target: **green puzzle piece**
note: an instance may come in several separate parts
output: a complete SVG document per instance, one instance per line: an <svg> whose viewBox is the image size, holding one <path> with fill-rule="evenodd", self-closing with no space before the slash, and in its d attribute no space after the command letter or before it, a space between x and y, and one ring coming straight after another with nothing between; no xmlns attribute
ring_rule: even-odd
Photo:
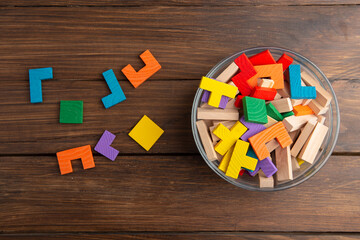
<svg viewBox="0 0 360 240"><path fill-rule="evenodd" d="M265 124L268 122L267 117L267 113L266 109L265 100L246 96L241 100L243 101L244 117L246 122L250 122L254 123Z"/></svg>
<svg viewBox="0 0 360 240"><path fill-rule="evenodd" d="M268 115L272 118L278 121L282 121L284 118L275 107L272 103L268 103L266 106L267 114Z"/></svg>
<svg viewBox="0 0 360 240"><path fill-rule="evenodd" d="M293 111L291 111L282 113L281 114L283 117L284 118L294 115Z"/></svg>
<svg viewBox="0 0 360 240"><path fill-rule="evenodd" d="M60 123L83 123L83 101L60 101Z"/></svg>

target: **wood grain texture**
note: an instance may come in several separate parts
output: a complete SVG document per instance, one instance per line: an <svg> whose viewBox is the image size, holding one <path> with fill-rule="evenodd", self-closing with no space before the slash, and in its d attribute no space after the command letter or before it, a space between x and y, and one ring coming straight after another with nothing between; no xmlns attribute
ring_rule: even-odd
<svg viewBox="0 0 360 240"><path fill-rule="evenodd" d="M235 7L163 7L95 8L0 8L0 55L0 79L27 79L27 69L32 68L52 66L54 70L54 78L68 80L74 79L89 80L96 79L100 72L113 68L119 79L125 79L124 75L118 74L123 67L130 63L136 70L144 66L138 55L149 48L163 68L151 79L198 79L209 71L220 60L238 51L255 46L278 46L296 51L313 61L330 79L358 79L358 67L355 63L360 62L360 55L353 49L360 49L360 21L360 6L323 6Z"/></svg>
<svg viewBox="0 0 360 240"><path fill-rule="evenodd" d="M92 81L71 81L55 80L48 84L44 84L43 91L45 102L37 105L30 104L28 93L28 84L25 79L21 81L3 81L0 87L0 154L51 154L58 151L88 144L94 146L106 128L117 136L112 146L122 153L143 153L142 148L127 136L140 117L146 114L166 131L149 153L197 153L191 130L190 115L193 99L200 80L188 81L148 81L135 90L130 83L121 83L128 99L110 109L105 109L101 102L101 98L109 92L104 80ZM332 83L338 98L341 112L341 123L339 139L335 151L340 152L359 152L360 146L358 139L360 132L360 125L357 114L360 110L358 102L358 91L360 87L360 82L340 80ZM58 124L59 110L59 100L84 100L84 122L81 126Z"/></svg>
<svg viewBox="0 0 360 240"><path fill-rule="evenodd" d="M240 1L232 0L228 1L214 0L207 1L201 0L139 0L135 1L127 0L61 0L54 1L38 0L27 1L26 0L4 0L0 2L0 6L29 6L33 7L38 6L109 6L113 7L120 6L118 7L127 6L205 6L245 6L274 5L276 6L281 5L327 5L350 4L360 4L359 0L295 0L290 2L283 0L269 0L265 1L257 0L238 0Z"/></svg>
<svg viewBox="0 0 360 240"><path fill-rule="evenodd" d="M149 240L163 239L184 240L192 239L205 240L256 240L260 239L269 240L326 240L351 240L360 239L360 234L354 233L349 234L343 233L344 234L304 233L234 233L218 232L214 233L194 232L192 233L120 233L116 233L74 234L27 234L23 235L15 234L10 235L8 234L2 236L0 235L1 240L15 239L20 240L37 240L60 239L64 240L65 239L80 240L84 239L89 240L115 240L119 239L130 240L136 239Z"/></svg>
<svg viewBox="0 0 360 240"><path fill-rule="evenodd" d="M60 176L55 156L14 157L0 157L0 187L1 191L0 212L0 229L1 233L42 232L95 232L118 231L281 231L360 232L359 220L360 212L358 193L355 189L360 189L360 156L333 156L325 166L311 179L292 189L272 193L256 192L239 189L220 178L208 167L199 155L189 156L119 156L114 163L101 156L95 156L96 168L83 171L80 161L73 161L74 173Z"/></svg>

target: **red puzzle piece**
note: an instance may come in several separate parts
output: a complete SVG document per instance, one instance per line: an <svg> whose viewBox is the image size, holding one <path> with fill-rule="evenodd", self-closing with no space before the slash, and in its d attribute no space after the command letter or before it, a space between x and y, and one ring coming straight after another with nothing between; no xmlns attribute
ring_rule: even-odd
<svg viewBox="0 0 360 240"><path fill-rule="evenodd" d="M244 96L242 95L238 95L236 98L234 105L238 108L242 108L243 107L242 100Z"/></svg>
<svg viewBox="0 0 360 240"><path fill-rule="evenodd" d="M283 66L283 71L284 71L292 64L293 60L293 59L284 53L278 60L276 63L281 63Z"/></svg>
<svg viewBox="0 0 360 240"><path fill-rule="evenodd" d="M272 55L271 54L269 50L265 50L265 51L259 53L249 58L250 62L255 66L258 65L262 65L275 64L276 62Z"/></svg>
<svg viewBox="0 0 360 240"><path fill-rule="evenodd" d="M256 72L253 66L248 58L244 53L234 60L235 64L239 67L240 71L240 72L233 77L232 76L232 80L234 83L238 88L242 95L247 96L251 95L251 87L247 84L246 80L250 79L252 77L256 74Z"/></svg>
<svg viewBox="0 0 360 240"><path fill-rule="evenodd" d="M274 88L268 88L256 86L253 90L251 96L252 97L267 100L274 100L275 95L277 94L277 90Z"/></svg>

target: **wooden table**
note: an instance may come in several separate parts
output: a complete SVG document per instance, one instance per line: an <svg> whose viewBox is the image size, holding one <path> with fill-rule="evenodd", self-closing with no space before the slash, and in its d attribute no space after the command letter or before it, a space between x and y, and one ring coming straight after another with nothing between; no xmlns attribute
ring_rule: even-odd
<svg viewBox="0 0 360 240"><path fill-rule="evenodd" d="M46 0L1 0L0 8L0 238L5 239L120 239L310 239L317 236L321 239L351 239L360 237L360 144L359 105L360 87L359 71L360 55L360 0L297 0L290 3L283 0L257 1L143 0L139 1L123 0L60 0L52 3ZM341 129L335 152L321 171L304 183L292 189L273 193L251 192L234 187L217 176L203 161L195 147L190 125L190 114L193 98L201 77L223 58L243 49L256 46L278 46L296 51L311 59L331 80L339 101L341 113ZM117 134L113 146L121 152L115 163L95 153L96 168L84 171L79 160L73 161L74 173L60 176L55 152L88 144L94 146L105 129ZM143 64L137 56L149 48L163 66L160 71L137 89L133 88L120 71L128 63L139 69ZM165 133L148 153L126 135L145 113L164 129ZM54 67L54 79L43 84L44 103L30 105L29 96L28 68ZM105 110L100 99L110 93L100 73L113 68L127 97L125 102ZM84 124L59 124L59 100L84 100Z"/></svg>

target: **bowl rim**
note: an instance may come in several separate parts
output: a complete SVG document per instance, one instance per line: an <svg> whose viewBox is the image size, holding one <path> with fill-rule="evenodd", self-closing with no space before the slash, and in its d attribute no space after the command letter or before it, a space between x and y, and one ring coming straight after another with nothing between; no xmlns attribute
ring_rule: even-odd
<svg viewBox="0 0 360 240"><path fill-rule="evenodd" d="M293 183L294 180L289 181L286 183L293 182L291 185L284 185L279 187L269 188L263 188L255 187L239 182L236 184L219 172L218 168L209 160L208 160L198 135L197 126L196 128L198 102L200 99L203 89L198 88L196 92L192 106L191 117L191 124L193 136L194 140L199 152L203 159L207 164L215 173L228 182L237 187L252 191L265 192L273 192L288 189L297 186L302 183L309 179L313 176L323 167L330 157L336 145L338 138L340 127L340 114L337 97L331 83L323 72L311 61L307 58L302 55L291 50L286 49L278 47L269 47L264 46L260 47L248 48L238 52L237 52L228 57L224 58L215 65L206 75L206 77L212 77L212 76L222 64L223 64L236 56L246 52L262 50L276 50L293 54L301 59L301 58L308 62L321 76L327 83L333 97L336 114L336 119L335 134L333 143L328 152L324 157L324 159L318 166L318 167L309 172L309 169L302 174L310 172L301 179ZM333 111L331 108L329 110Z"/></svg>

